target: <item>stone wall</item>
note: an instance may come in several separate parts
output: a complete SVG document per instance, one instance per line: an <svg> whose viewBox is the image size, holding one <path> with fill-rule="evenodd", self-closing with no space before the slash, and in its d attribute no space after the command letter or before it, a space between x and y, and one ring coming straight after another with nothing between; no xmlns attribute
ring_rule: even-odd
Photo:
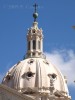
<svg viewBox="0 0 75 100"><path fill-rule="evenodd" d="M14 90L9 88L6 86L0 85L0 100L29 100L29 98L22 94L17 92L17 91Z"/></svg>

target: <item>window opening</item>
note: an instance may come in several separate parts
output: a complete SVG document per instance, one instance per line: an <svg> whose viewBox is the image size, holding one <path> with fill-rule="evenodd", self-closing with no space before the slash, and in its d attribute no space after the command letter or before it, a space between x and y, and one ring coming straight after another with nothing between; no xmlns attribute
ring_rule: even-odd
<svg viewBox="0 0 75 100"><path fill-rule="evenodd" d="M35 53L33 53L33 56L35 56Z"/></svg>
<svg viewBox="0 0 75 100"><path fill-rule="evenodd" d="M33 40L33 49L36 49L36 42L37 41Z"/></svg>
<svg viewBox="0 0 75 100"><path fill-rule="evenodd" d="M35 30L33 30L33 33L35 33Z"/></svg>
<svg viewBox="0 0 75 100"><path fill-rule="evenodd" d="M30 41L28 41L28 50L30 50Z"/></svg>
<svg viewBox="0 0 75 100"><path fill-rule="evenodd" d="M30 64L31 64L35 61L32 59L27 62Z"/></svg>
<svg viewBox="0 0 75 100"><path fill-rule="evenodd" d="M40 49L40 41L38 41L38 49Z"/></svg>

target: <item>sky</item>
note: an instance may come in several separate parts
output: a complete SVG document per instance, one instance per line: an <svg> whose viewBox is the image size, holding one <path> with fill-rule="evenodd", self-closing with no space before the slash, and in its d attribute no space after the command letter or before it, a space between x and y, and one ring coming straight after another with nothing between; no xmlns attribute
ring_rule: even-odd
<svg viewBox="0 0 75 100"><path fill-rule="evenodd" d="M68 85L70 93L71 97L72 95L72 100L75 100L75 85L73 81L75 80L75 29L72 28L73 25L75 25L75 0L0 0L0 82L7 71L16 63L21 60L23 60L24 55L26 54L27 48L26 44L27 44L26 38L27 30L27 29L31 27L34 19L33 18L32 16L34 11L33 4L36 3L38 4L38 14L39 14L38 18L39 28L41 28L43 29L44 39L44 52L49 60L57 67L60 69L64 76L65 75L67 77L68 81Z"/></svg>

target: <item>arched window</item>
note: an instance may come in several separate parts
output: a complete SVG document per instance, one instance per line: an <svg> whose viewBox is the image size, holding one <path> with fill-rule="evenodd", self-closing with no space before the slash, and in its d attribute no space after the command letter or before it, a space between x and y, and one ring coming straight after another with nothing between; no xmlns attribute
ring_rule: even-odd
<svg viewBox="0 0 75 100"><path fill-rule="evenodd" d="M30 41L28 41L28 50L30 50Z"/></svg>
<svg viewBox="0 0 75 100"><path fill-rule="evenodd" d="M36 49L36 42L37 41L33 40L33 49Z"/></svg>
<svg viewBox="0 0 75 100"><path fill-rule="evenodd" d="M38 41L38 49L40 49L40 41Z"/></svg>

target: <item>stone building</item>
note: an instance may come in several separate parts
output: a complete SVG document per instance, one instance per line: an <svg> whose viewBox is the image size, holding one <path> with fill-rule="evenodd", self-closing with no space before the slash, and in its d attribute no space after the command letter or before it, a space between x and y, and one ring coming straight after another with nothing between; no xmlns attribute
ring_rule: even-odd
<svg viewBox="0 0 75 100"><path fill-rule="evenodd" d="M38 16L38 14L36 10L37 5L35 3L34 8L35 6L35 10L33 14L34 20L32 27L28 29L27 36L27 52L24 59L21 61L20 61L12 67L9 70L4 77L1 84L0 85L0 100L71 100L71 96L70 98L69 93L67 85L67 81L65 77L62 74L52 63L47 60L45 55L43 53L43 31L42 29L38 27L38 22L36 20Z"/></svg>

